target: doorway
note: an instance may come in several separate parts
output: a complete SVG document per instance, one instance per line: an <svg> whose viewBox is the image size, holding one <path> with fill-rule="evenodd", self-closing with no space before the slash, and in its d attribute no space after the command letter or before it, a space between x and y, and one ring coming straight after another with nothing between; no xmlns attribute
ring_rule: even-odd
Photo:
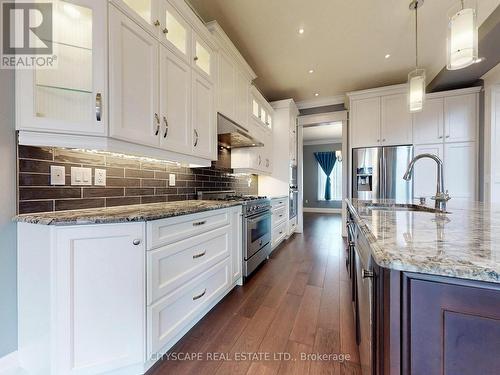
<svg viewBox="0 0 500 375"><path fill-rule="evenodd" d="M302 196L299 201L303 203L299 209L299 226L303 225L303 212L313 212L331 214L342 214L343 224L343 236L346 236L345 228L346 212L345 199L348 195L348 166L349 162L347 142L347 111L342 111L300 116L299 119L298 135L299 163L298 167L299 183L299 190ZM330 159L327 163L321 161L322 156ZM329 176L324 172L330 172Z"/></svg>

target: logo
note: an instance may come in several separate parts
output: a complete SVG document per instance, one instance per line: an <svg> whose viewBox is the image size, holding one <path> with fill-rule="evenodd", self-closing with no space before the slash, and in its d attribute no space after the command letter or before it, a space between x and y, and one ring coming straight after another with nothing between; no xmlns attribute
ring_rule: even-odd
<svg viewBox="0 0 500 375"><path fill-rule="evenodd" d="M3 1L1 5L2 33L2 49L1 64L2 68L53 68L56 58L53 54L53 4L49 2L44 3Z"/></svg>

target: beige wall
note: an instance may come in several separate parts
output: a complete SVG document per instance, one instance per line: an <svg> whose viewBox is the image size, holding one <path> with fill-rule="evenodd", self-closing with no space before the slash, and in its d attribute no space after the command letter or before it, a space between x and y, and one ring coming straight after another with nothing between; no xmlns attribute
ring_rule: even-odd
<svg viewBox="0 0 500 375"><path fill-rule="evenodd" d="M16 271L17 265L16 231L11 219L16 213L16 156L14 122L14 71L0 69L0 193L0 316L0 358L5 355L17 349L17 275Z"/></svg>
<svg viewBox="0 0 500 375"><path fill-rule="evenodd" d="M482 77L484 81L484 104L485 108L484 113L484 125L485 126L484 135L484 198L486 202L496 202L500 203L500 64L499 64Z"/></svg>

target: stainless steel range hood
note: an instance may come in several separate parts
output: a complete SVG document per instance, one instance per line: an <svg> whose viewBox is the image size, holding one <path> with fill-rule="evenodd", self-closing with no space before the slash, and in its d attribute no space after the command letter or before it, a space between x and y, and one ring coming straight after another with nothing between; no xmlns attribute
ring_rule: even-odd
<svg viewBox="0 0 500 375"><path fill-rule="evenodd" d="M256 147L264 146L264 144L251 136L246 128L234 122L218 112L217 117L217 122L218 144L223 147L228 148L233 148Z"/></svg>

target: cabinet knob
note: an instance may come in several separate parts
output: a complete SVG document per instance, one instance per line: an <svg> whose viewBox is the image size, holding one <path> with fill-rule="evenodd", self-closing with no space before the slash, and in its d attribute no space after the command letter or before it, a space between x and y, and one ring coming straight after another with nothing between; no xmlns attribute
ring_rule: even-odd
<svg viewBox="0 0 500 375"><path fill-rule="evenodd" d="M438 139L443 139L443 136L439 136Z"/></svg>
<svg viewBox="0 0 500 375"><path fill-rule="evenodd" d="M168 34L168 32L169 32L167 28L165 28L162 30L163 34Z"/></svg>
<svg viewBox="0 0 500 375"><path fill-rule="evenodd" d="M141 240L139 239L134 239L133 241L133 245L137 246L141 244Z"/></svg>
<svg viewBox="0 0 500 375"><path fill-rule="evenodd" d="M377 143L380 143L380 139L377 139Z"/></svg>
<svg viewBox="0 0 500 375"><path fill-rule="evenodd" d="M161 21L157 20L154 22L154 26L158 27L159 25L160 27L160 22Z"/></svg>
<svg viewBox="0 0 500 375"><path fill-rule="evenodd" d="M194 61L198 61L198 57L196 55L194 58Z"/></svg>
<svg viewBox="0 0 500 375"><path fill-rule="evenodd" d="M381 140L384 142L387 140L385 138Z"/></svg>
<svg viewBox="0 0 500 375"><path fill-rule="evenodd" d="M446 138L450 138L450 135L447 135Z"/></svg>

